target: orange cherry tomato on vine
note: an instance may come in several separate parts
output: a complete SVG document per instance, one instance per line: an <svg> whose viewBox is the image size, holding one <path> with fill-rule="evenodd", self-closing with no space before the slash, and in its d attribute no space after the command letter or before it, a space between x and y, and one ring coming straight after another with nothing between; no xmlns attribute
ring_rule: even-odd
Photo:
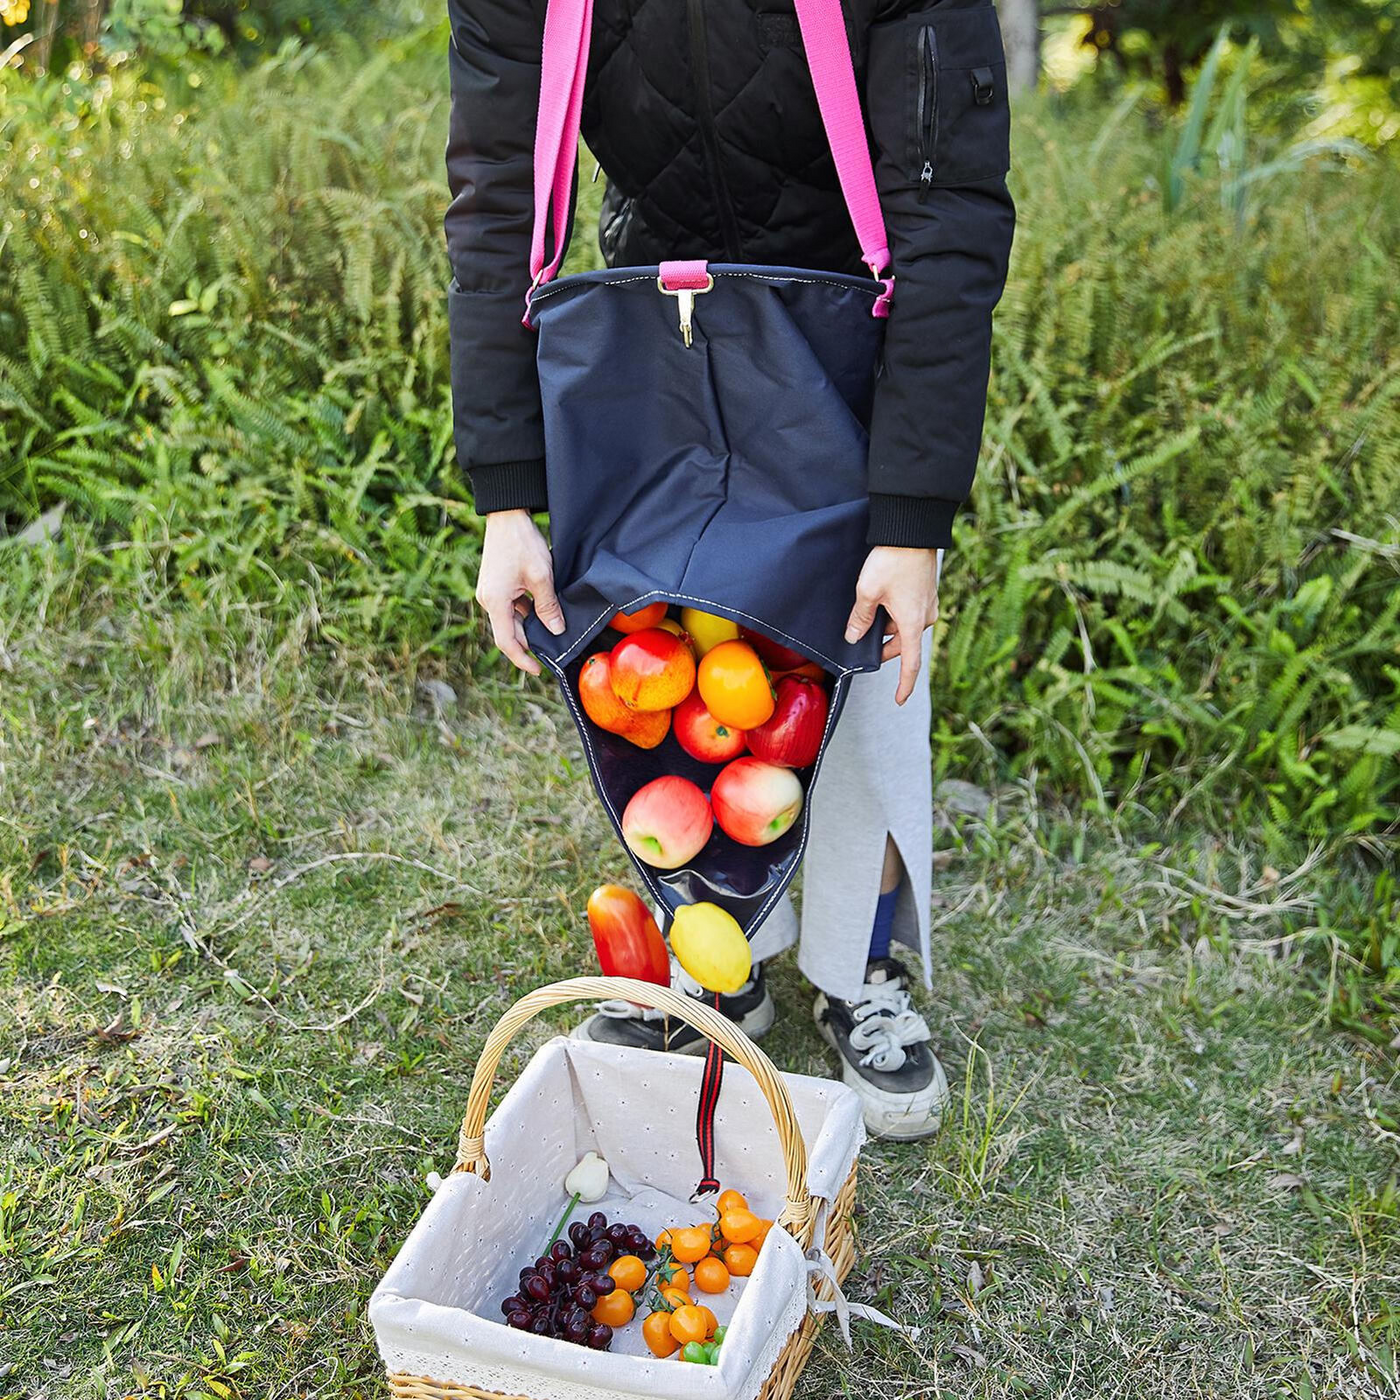
<svg viewBox="0 0 1400 1400"><path fill-rule="evenodd" d="M624 1326L634 1317L635 1307L631 1295L620 1287L599 1299L591 1314L595 1321L617 1329Z"/></svg>
<svg viewBox="0 0 1400 1400"><path fill-rule="evenodd" d="M715 1294L725 1291L730 1284L730 1272L722 1260L710 1255L697 1263L695 1269L695 1283L697 1288L706 1293Z"/></svg>
<svg viewBox="0 0 1400 1400"><path fill-rule="evenodd" d="M625 1290L630 1293L635 1292L644 1285L646 1277L646 1266L640 1258L634 1255L625 1255L614 1261L609 1267L608 1272L618 1285L619 1289Z"/></svg>
<svg viewBox="0 0 1400 1400"><path fill-rule="evenodd" d="M670 1328L671 1313L662 1311L654 1311L645 1318L642 1325L643 1338L652 1354L659 1358L668 1357L676 1351L680 1344L672 1334Z"/></svg>
<svg viewBox="0 0 1400 1400"><path fill-rule="evenodd" d="M726 1240L735 1244L749 1243L759 1232L762 1223L753 1213L745 1209L727 1212L721 1217L720 1228Z"/></svg>
<svg viewBox="0 0 1400 1400"><path fill-rule="evenodd" d="M739 1191L731 1189L727 1189L720 1194L716 1202L717 1210L721 1216L732 1210L748 1210L748 1201Z"/></svg>
<svg viewBox="0 0 1400 1400"><path fill-rule="evenodd" d="M671 1231L671 1247L674 1258L681 1263L690 1264L698 1262L711 1252L712 1238L709 1227L704 1226L695 1226Z"/></svg>
<svg viewBox="0 0 1400 1400"><path fill-rule="evenodd" d="M724 1262L729 1274L739 1277L747 1277L751 1275L758 1259L758 1250L751 1244L733 1244L724 1251Z"/></svg>
<svg viewBox="0 0 1400 1400"><path fill-rule="evenodd" d="M687 1305L676 1309L669 1317L669 1329L673 1338L681 1345L691 1342L703 1342L708 1334L708 1322L703 1309L693 1305Z"/></svg>

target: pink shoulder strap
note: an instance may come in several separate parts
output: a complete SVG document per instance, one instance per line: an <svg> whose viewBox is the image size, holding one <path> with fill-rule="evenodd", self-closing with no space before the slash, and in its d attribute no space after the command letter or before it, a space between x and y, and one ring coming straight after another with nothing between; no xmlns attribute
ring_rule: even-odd
<svg viewBox="0 0 1400 1400"><path fill-rule="evenodd" d="M592 0L549 0L544 29L540 94L534 155L534 220L530 255L531 291L555 276L563 256L571 209L581 111L591 35ZM795 0L795 7L816 96L844 198L866 264L878 280L891 262L840 0ZM892 279L886 279L886 292L875 312L887 315ZM550 254L546 262L546 231L551 235Z"/></svg>

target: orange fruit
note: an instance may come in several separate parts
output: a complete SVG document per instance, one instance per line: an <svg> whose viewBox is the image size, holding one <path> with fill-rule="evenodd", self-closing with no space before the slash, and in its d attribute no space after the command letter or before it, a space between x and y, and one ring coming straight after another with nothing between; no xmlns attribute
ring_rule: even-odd
<svg viewBox="0 0 1400 1400"><path fill-rule="evenodd" d="M658 601L630 613L620 612L614 615L609 625L615 630L624 634L630 634L650 628L658 627L666 617L668 605L663 601Z"/></svg>
<svg viewBox="0 0 1400 1400"><path fill-rule="evenodd" d="M625 1326L634 1317L635 1307L631 1294L620 1287L599 1299L591 1314L594 1320L614 1328Z"/></svg>
<svg viewBox="0 0 1400 1400"><path fill-rule="evenodd" d="M635 717L619 699L611 685L611 660L608 652L598 652L587 658L580 671L578 683L579 697L585 712L592 721L606 731L620 734L630 725Z"/></svg>
<svg viewBox="0 0 1400 1400"><path fill-rule="evenodd" d="M672 1233L670 1229L663 1229L655 1239L654 1244L659 1251L671 1248L672 1238Z"/></svg>
<svg viewBox="0 0 1400 1400"><path fill-rule="evenodd" d="M718 1326L717 1317L711 1309L704 1305L698 1305L698 1311L703 1315L706 1329L705 1334L706 1339L713 1336Z"/></svg>
<svg viewBox="0 0 1400 1400"><path fill-rule="evenodd" d="M625 738L642 749L652 749L659 745L669 731L671 720L669 710L652 713L631 710L619 699L611 684L611 659L609 653L601 652L589 657L581 668L578 681L579 698L586 714L601 729Z"/></svg>
<svg viewBox="0 0 1400 1400"><path fill-rule="evenodd" d="M709 1334L708 1327L707 1311L693 1305L688 1305L677 1308L669 1317L669 1329L673 1338L682 1345L691 1342L703 1342Z"/></svg>
<svg viewBox="0 0 1400 1400"><path fill-rule="evenodd" d="M756 1235L748 1242L755 1251L760 1251L769 1233L772 1229L774 1222L771 1220L759 1219L759 1229Z"/></svg>
<svg viewBox="0 0 1400 1400"><path fill-rule="evenodd" d="M728 1211L721 1218L720 1227L725 1239L733 1244L741 1244L750 1242L759 1232L761 1225L760 1219L747 1209Z"/></svg>
<svg viewBox="0 0 1400 1400"><path fill-rule="evenodd" d="M669 1304L673 1310L692 1305L693 1301L687 1291L674 1287L662 1287L661 1292L662 1299Z"/></svg>
<svg viewBox="0 0 1400 1400"><path fill-rule="evenodd" d="M671 1314L663 1311L653 1311L644 1320L642 1326L643 1337L650 1351L659 1358L665 1358L677 1350L679 1343L672 1334L670 1328Z"/></svg>
<svg viewBox="0 0 1400 1400"><path fill-rule="evenodd" d="M724 1263L730 1275L738 1277L747 1277L751 1275L758 1259L758 1250L751 1244L732 1244L724 1252Z"/></svg>
<svg viewBox="0 0 1400 1400"><path fill-rule="evenodd" d="M610 682L615 695L629 710L654 712L671 709L685 699L695 685L696 665L694 654L687 641L661 628L650 628L624 637L610 652Z"/></svg>
<svg viewBox="0 0 1400 1400"><path fill-rule="evenodd" d="M671 1247L674 1258L681 1263L690 1264L703 1259L710 1253L712 1239L709 1226L697 1226L673 1230Z"/></svg>
<svg viewBox="0 0 1400 1400"><path fill-rule="evenodd" d="M727 1189L720 1194L717 1200L717 1210L721 1216L728 1211L748 1208L748 1201L741 1193L732 1189Z"/></svg>
<svg viewBox="0 0 1400 1400"><path fill-rule="evenodd" d="M624 1255L615 1260L609 1267L608 1272L621 1289L634 1293L644 1285L646 1277L646 1266L640 1258L634 1255Z"/></svg>
<svg viewBox="0 0 1400 1400"><path fill-rule="evenodd" d="M689 1271L677 1263L662 1271L659 1281L663 1287L673 1287L688 1293L692 1282Z"/></svg>
<svg viewBox="0 0 1400 1400"><path fill-rule="evenodd" d="M776 703L776 697L768 671L752 647L742 640L730 640L715 645L700 661L697 673L699 691L711 716L725 725L744 730L763 724L772 716Z"/></svg>
<svg viewBox="0 0 1400 1400"><path fill-rule="evenodd" d="M730 1273L723 1260L710 1255L696 1263L694 1278L696 1287L705 1293L716 1294L726 1290L730 1282Z"/></svg>

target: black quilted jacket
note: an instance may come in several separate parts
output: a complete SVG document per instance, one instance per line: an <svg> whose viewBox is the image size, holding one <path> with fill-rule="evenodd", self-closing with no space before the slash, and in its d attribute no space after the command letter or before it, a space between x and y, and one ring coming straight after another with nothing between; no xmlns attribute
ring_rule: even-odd
<svg viewBox="0 0 1400 1400"><path fill-rule="evenodd" d="M870 447L871 543L929 547L950 543L953 516L970 491L983 426L992 312L1003 288L1015 216L1007 188L1009 116L1000 33L991 0L844 0L898 283L877 385ZM862 271L807 70L791 0L596 0L582 133L608 178L600 240L609 265L646 265L677 257ZM453 199L445 223L454 281L449 293L455 430L459 462L470 472L478 511L548 508L534 334L521 326L532 212L532 147L545 0L450 0L452 105L447 163Z"/></svg>

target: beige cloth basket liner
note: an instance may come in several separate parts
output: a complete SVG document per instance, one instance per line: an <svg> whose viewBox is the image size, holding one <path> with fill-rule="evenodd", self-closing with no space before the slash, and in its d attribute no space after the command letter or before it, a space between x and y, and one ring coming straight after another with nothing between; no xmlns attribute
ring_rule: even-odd
<svg viewBox="0 0 1400 1400"><path fill-rule="evenodd" d="M370 1301L370 1317L387 1370L538 1400L601 1400L637 1396L701 1400L755 1400L808 1309L808 1269L799 1243L775 1228L752 1278L707 1301L730 1330L716 1368L652 1359L635 1324L619 1332L612 1351L604 1353L507 1329L498 1302L516 1289L518 1272L540 1253L565 1203L562 1179L587 1150L607 1159L613 1176L608 1198L594 1206L581 1206L573 1219L600 1208L612 1219L636 1220L652 1235L667 1225L703 1217L687 1197L701 1173L693 1128L703 1060L556 1038L530 1059L486 1125L484 1143L490 1177L458 1170L443 1182ZM751 1073L728 1063L717 1113L717 1178L743 1191L758 1214L775 1219L784 1208L788 1177L784 1151L769 1103ZM834 1201L851 1172L864 1137L859 1099L842 1083L782 1074L807 1151L805 1187L819 1203Z"/></svg>

